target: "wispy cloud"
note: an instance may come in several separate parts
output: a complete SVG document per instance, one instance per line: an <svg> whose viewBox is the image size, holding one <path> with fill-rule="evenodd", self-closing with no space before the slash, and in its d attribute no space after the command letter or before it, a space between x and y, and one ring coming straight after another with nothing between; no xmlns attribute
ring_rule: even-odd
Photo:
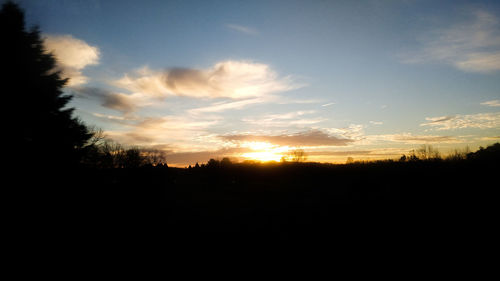
<svg viewBox="0 0 500 281"><path fill-rule="evenodd" d="M226 24L226 27L232 30L242 33L252 35L256 35L260 33L255 29L250 27L234 24Z"/></svg>
<svg viewBox="0 0 500 281"><path fill-rule="evenodd" d="M304 116L311 115L317 112L313 110L309 110L307 111L296 111L287 113L279 114L273 114L265 115L261 117L257 118L245 118L241 120L244 122L250 124L258 125L264 127L287 127L296 126L301 127L319 123L328 120L323 118L304 118Z"/></svg>
<svg viewBox="0 0 500 281"><path fill-rule="evenodd" d="M82 74L82 70L89 65L94 65L99 63L100 53L99 49L95 46L90 45L84 41L76 38L70 35L47 35L47 34L43 36L44 38L44 44L47 50L53 53L57 61L58 68L62 71L63 77L70 78L67 86L75 86L87 83L88 78Z"/></svg>
<svg viewBox="0 0 500 281"><path fill-rule="evenodd" d="M290 146L294 147L299 146L303 147L312 146L345 146L355 141L353 140L344 138L333 135L321 130L314 129L306 131L292 134L268 135L240 134L232 135L224 135L219 137L225 141L242 142L266 142L277 145L284 146Z"/></svg>
<svg viewBox="0 0 500 281"><path fill-rule="evenodd" d="M499 107L500 105L500 100L490 100L492 101L487 101L480 104L483 105L493 107Z"/></svg>
<svg viewBox="0 0 500 281"><path fill-rule="evenodd" d="M439 62L452 65L458 69L468 72L476 72L485 73L500 70L500 28L499 21L496 16L487 11L481 10L474 10L469 13L468 20L460 22L444 28L439 28L428 33L422 41L421 50L406 54L400 56L402 62L407 63L424 63Z"/></svg>
<svg viewBox="0 0 500 281"><path fill-rule="evenodd" d="M342 137L348 139L356 140L357 141L361 140L365 138L365 133L364 131L365 127L364 125L356 124L350 124L349 126L342 128L328 128L324 130L327 130L330 134L334 134Z"/></svg>
<svg viewBox="0 0 500 281"><path fill-rule="evenodd" d="M211 150L192 152L172 152L167 154L166 157L167 162L171 165L173 164L174 166L178 165L183 166L192 165L197 162L201 164L202 163L206 162L210 159L220 159L224 157L237 158L241 153L249 151L245 148L222 148L215 150Z"/></svg>
<svg viewBox="0 0 500 281"><path fill-rule="evenodd" d="M330 106L336 104L335 102L330 102L332 103L327 103L320 106L325 107Z"/></svg>
<svg viewBox="0 0 500 281"><path fill-rule="evenodd" d="M471 128L487 129L492 128L500 128L500 112L496 112L494 113L484 113L465 115L444 116L438 117L430 117L424 118L428 121L419 125L433 128L437 130L449 130Z"/></svg>
<svg viewBox="0 0 500 281"><path fill-rule="evenodd" d="M459 143L462 141L455 137L449 136L427 135L416 135L408 133L404 133L400 134L375 135L366 136L369 141L383 141L398 142L408 144L415 144L438 143Z"/></svg>
<svg viewBox="0 0 500 281"><path fill-rule="evenodd" d="M128 94L113 92L102 88L92 87L78 86L72 88L72 92L76 97L81 98L94 98L99 100L102 106L108 108L122 112L124 114L129 114L135 111L139 108L144 106L151 105L152 103L149 98L140 93Z"/></svg>
<svg viewBox="0 0 500 281"><path fill-rule="evenodd" d="M240 101L220 102L214 103L207 106L192 109L188 110L188 113L196 115L202 113L210 113L221 112L229 110L236 110L244 108L251 105L259 104L271 101L275 97L269 96L271 97L262 97L250 99L238 100Z"/></svg>
<svg viewBox="0 0 500 281"><path fill-rule="evenodd" d="M174 144L180 149L184 148L187 151L193 151L199 149L205 150L215 147L211 141L216 140L216 147L224 144L215 138L211 139L199 139L209 134L207 130L219 122L218 118L213 118L209 119L205 117L203 120L189 117L173 116L165 116L163 117L154 117L138 118L126 120L114 120L126 125L123 130L111 130L106 132L112 139L121 143L146 146Z"/></svg>
<svg viewBox="0 0 500 281"><path fill-rule="evenodd" d="M487 136L489 137L484 137L480 138L480 140L487 141L498 141L500 140L500 136Z"/></svg>
<svg viewBox="0 0 500 281"><path fill-rule="evenodd" d="M154 97L165 97L173 95L200 98L222 98L241 99L259 97L298 88L300 85L294 84L290 77L281 78L273 71L269 65L248 61L224 61L215 64L212 68L204 69L175 68L164 71L153 71L146 67L139 70L132 74L128 74L113 83L117 86L132 92L137 92Z"/></svg>

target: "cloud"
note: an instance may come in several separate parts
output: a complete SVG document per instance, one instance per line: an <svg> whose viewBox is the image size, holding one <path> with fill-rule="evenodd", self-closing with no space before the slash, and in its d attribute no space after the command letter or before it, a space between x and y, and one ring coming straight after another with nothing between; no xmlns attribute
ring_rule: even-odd
<svg viewBox="0 0 500 281"><path fill-rule="evenodd" d="M268 102L275 98L271 96L269 97L262 97L250 99L228 102L220 102L214 103L208 106L197 108L191 109L187 111L191 114L210 113L241 109L248 106L261 103Z"/></svg>
<svg viewBox="0 0 500 281"><path fill-rule="evenodd" d="M370 150L350 150L348 151L309 151L306 153L310 156L347 156L364 155L372 153L372 151Z"/></svg>
<svg viewBox="0 0 500 281"><path fill-rule="evenodd" d="M425 135L415 135L407 133L401 134L395 134L377 135L373 135L367 136L367 139L371 141L384 141L397 142L409 144L415 144L438 143L460 143L461 141L455 137L447 136Z"/></svg>
<svg viewBox="0 0 500 281"><path fill-rule="evenodd" d="M70 78L67 86L75 86L85 84L89 79L81 73L83 69L90 65L95 65L99 63L100 53L99 49L95 46L90 45L84 41L73 37L70 35L44 35L44 45L48 52L52 52L56 58L58 67L64 77Z"/></svg>
<svg viewBox="0 0 500 281"><path fill-rule="evenodd" d="M120 93L112 93L104 97L103 101L102 106L119 111L123 112L124 113L128 113L136 110L136 106L133 101L133 97L132 96Z"/></svg>
<svg viewBox="0 0 500 281"><path fill-rule="evenodd" d="M441 116L443 117L429 117L425 118L428 122L420 124L420 126L425 126L433 128L437 130L449 130L471 128L487 129L500 127L500 112L493 113L483 113L467 115Z"/></svg>
<svg viewBox="0 0 500 281"><path fill-rule="evenodd" d="M346 139L349 139L358 141L364 139L365 135L364 130L365 126L363 125L355 124L351 124L347 127L343 128L331 128L325 129L331 134L333 134L338 135Z"/></svg>
<svg viewBox="0 0 500 281"><path fill-rule="evenodd" d="M493 107L499 107L500 105L500 100L490 100L492 101L487 101L480 104L483 105Z"/></svg>
<svg viewBox="0 0 500 281"><path fill-rule="evenodd" d="M307 111L297 111L281 114L274 114L266 115L262 117L258 118L245 118L241 120L246 123L267 127L280 127L301 126L310 125L322 122L328 120L323 118L305 118L302 116L313 114L317 112L313 110Z"/></svg>
<svg viewBox="0 0 500 281"><path fill-rule="evenodd" d="M241 33L252 35L256 35L259 33L256 29L240 25L234 24L228 24L225 26L233 30L237 31Z"/></svg>
<svg viewBox="0 0 500 281"><path fill-rule="evenodd" d="M375 125L383 125L383 122L379 121L369 121L370 124Z"/></svg>
<svg viewBox="0 0 500 281"><path fill-rule="evenodd" d="M384 149L361 150L351 150L333 151L329 150L325 151L309 151L306 153L310 156L360 156L361 158L370 157L377 157L381 156L385 158L389 156L396 156L401 154L406 153L407 149L397 148L382 148Z"/></svg>
<svg viewBox="0 0 500 281"><path fill-rule="evenodd" d="M329 103L321 105L323 107L332 106L330 105L334 105L337 103L333 102L330 102L332 103Z"/></svg>
<svg viewBox="0 0 500 281"><path fill-rule="evenodd" d="M496 51L498 52L494 52L488 53L489 52L475 53L466 54L465 59L459 60L455 62L455 66L460 69L465 71L472 72L491 72L495 71L500 70L500 51Z"/></svg>
<svg viewBox="0 0 500 281"><path fill-rule="evenodd" d="M301 87L293 83L289 77L281 78L271 69L269 65L247 61L230 61L217 62L213 67L206 69L175 68L164 71L153 71L146 67L139 70L132 74L127 74L122 78L113 83L119 87L135 93L141 93L151 97L184 96L199 98L221 98L244 99L260 97Z"/></svg>
<svg viewBox="0 0 500 281"><path fill-rule="evenodd" d="M140 93L128 94L119 93L113 92L102 88L90 87L86 87L81 86L77 87L73 87L72 91L75 96L81 98L94 98L100 100L102 106L108 108L122 112L124 114L128 114L136 111L139 107L144 106L151 104L149 100Z"/></svg>
<svg viewBox="0 0 500 281"><path fill-rule="evenodd" d="M99 118L105 122L110 122L123 125L128 125L132 122L137 120L137 117L123 116L119 116L111 115L96 113L92 113L92 115L98 118Z"/></svg>
<svg viewBox="0 0 500 281"><path fill-rule="evenodd" d="M480 138L480 140L487 141L498 141L500 140L500 136L487 136L489 137L484 137Z"/></svg>
<svg viewBox="0 0 500 281"><path fill-rule="evenodd" d="M221 148L223 149L192 152L173 152L166 155L167 163L175 165L192 165L197 162L201 164L208 162L209 159L221 159L225 157L234 158L238 158L241 153L248 152L248 149L244 148Z"/></svg>
<svg viewBox="0 0 500 281"><path fill-rule="evenodd" d="M193 115L239 109L256 104L282 100L279 96L273 95L276 93L301 87L293 83L290 78L279 78L275 72L271 70L268 65L244 61L224 61L216 64L210 69L199 69L175 68L163 71L154 71L146 67L139 69L132 74L127 74L119 80L112 81L111 85L119 88L129 93L124 93L98 88L80 86L72 87L73 93L80 98L96 98L100 100L102 106L128 114L136 111L142 107L161 104L165 98L175 96L183 96L206 99L227 99L223 101L219 101L202 107L189 109L186 113Z"/></svg>
<svg viewBox="0 0 500 281"><path fill-rule="evenodd" d="M468 13L468 20L454 24L446 28L437 29L427 35L422 41L422 49L411 54L400 55L400 58L403 63L422 63L439 62L449 64L460 70L468 72L473 72L486 73L500 70L500 26L497 17L487 11L481 10L476 10Z"/></svg>
<svg viewBox="0 0 500 281"><path fill-rule="evenodd" d="M188 151L205 150L224 144L217 138L210 138L207 130L219 122L217 118L209 119L205 117L203 120L188 117L176 116L150 117L142 118L138 117L132 118L126 118L122 120L105 115L102 117L112 122L124 125L123 129L116 129L105 132L110 138L120 143L147 146L153 146L171 144L176 144L177 149Z"/></svg>
<svg viewBox="0 0 500 281"><path fill-rule="evenodd" d="M292 134L270 135L254 135L248 134L226 135L220 136L220 138L226 141L237 142L268 142L276 145L287 146L300 146L304 147L309 146L344 146L353 142L354 140L334 136L319 130L314 129L308 131Z"/></svg>

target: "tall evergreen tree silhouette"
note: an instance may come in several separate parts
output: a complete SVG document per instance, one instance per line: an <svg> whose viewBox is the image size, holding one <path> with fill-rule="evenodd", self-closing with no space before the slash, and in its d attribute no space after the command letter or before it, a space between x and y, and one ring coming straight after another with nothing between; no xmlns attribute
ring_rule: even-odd
<svg viewBox="0 0 500 281"><path fill-rule="evenodd" d="M1 67L1 79L2 97L5 103L3 107L9 109L8 121L9 137L13 144L17 159L30 165L45 166L71 166L78 163L82 149L92 135L84 124L73 116L73 108L66 107L72 97L63 93L63 88L68 80L61 77L61 73L55 70L56 60L53 55L47 52L44 48L38 27L26 31L24 17L24 13L19 6L11 2L6 2L2 7L0 14L0 34L2 41L0 45Z"/></svg>

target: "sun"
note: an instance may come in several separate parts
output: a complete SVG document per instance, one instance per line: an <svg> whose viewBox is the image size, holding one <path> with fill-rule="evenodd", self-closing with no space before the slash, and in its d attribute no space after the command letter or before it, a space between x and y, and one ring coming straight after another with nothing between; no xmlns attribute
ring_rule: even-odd
<svg viewBox="0 0 500 281"><path fill-rule="evenodd" d="M263 162L275 161L277 162L281 160L284 155L285 157L287 150L288 152L288 147L283 147L275 145L265 142L248 142L243 145L252 151L242 154L241 156L247 159L251 160L255 160Z"/></svg>
<svg viewBox="0 0 500 281"><path fill-rule="evenodd" d="M242 157L253 160L257 160L262 162L275 161L280 161L280 160L282 157L282 155L269 151L262 151L260 152L251 152L242 154Z"/></svg>

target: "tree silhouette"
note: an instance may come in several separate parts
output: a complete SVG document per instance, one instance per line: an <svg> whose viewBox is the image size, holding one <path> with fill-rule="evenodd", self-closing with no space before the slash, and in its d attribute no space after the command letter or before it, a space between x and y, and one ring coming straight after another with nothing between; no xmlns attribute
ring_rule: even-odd
<svg viewBox="0 0 500 281"><path fill-rule="evenodd" d="M296 149L290 152L289 153L290 157L293 162L305 162L307 159L307 155L303 149Z"/></svg>
<svg viewBox="0 0 500 281"><path fill-rule="evenodd" d="M0 45L1 67L1 82L2 92L5 104L11 110L8 121L10 138L21 162L39 163L45 166L70 166L79 162L82 155L82 149L93 135L82 122L72 116L73 108L66 107L72 96L63 93L62 89L68 80L61 77L59 72L55 70L56 62L54 56L45 50L40 36L40 32L36 26L27 32L25 28L24 13L15 3L7 2L2 7L0 14L0 32L2 41Z"/></svg>

